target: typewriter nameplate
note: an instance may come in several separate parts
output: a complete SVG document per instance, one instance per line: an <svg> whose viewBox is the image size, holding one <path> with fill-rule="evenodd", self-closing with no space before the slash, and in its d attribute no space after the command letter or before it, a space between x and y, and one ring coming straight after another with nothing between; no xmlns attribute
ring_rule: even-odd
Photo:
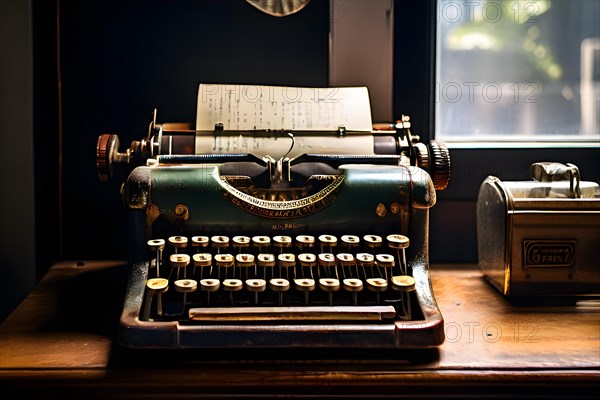
<svg viewBox="0 0 600 400"><path fill-rule="evenodd" d="M330 205L336 198L336 191L344 179L344 176L334 176L331 183L319 192L305 198L287 201L275 201L259 199L245 193L228 184L225 178L221 177L220 183L225 190L224 195L231 203L249 213L267 218L282 219L300 218L316 212Z"/></svg>

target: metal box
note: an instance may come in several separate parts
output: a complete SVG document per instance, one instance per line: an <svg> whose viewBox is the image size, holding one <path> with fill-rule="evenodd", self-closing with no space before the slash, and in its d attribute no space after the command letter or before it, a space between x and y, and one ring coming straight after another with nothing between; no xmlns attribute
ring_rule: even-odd
<svg viewBox="0 0 600 400"><path fill-rule="evenodd" d="M481 183L477 203L477 234L479 267L486 277L501 293L514 299L547 297L576 299L581 297L598 296L600 292L600 189L598 183L581 181L579 171L575 165L550 162L539 162L531 165L530 174L533 180L505 182L494 176L489 176Z"/></svg>

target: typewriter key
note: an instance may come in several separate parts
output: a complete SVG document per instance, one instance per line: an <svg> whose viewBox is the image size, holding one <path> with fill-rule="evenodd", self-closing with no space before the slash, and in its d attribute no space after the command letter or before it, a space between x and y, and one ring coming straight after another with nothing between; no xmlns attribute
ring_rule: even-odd
<svg viewBox="0 0 600 400"><path fill-rule="evenodd" d="M408 237L401 235L397 234L387 235L387 238L389 247L397 250L397 256L400 267L400 270L402 274L406 275L408 271L407 270L407 265L405 249L408 248L410 242ZM402 251L402 255L400 258L400 249Z"/></svg>
<svg viewBox="0 0 600 400"><path fill-rule="evenodd" d="M162 294L168 290L168 280L163 278L153 278L147 280L146 287L146 293L145 306L142 315L142 320L147 321L149 320L150 313L153 296L156 295L157 299L157 315L161 317L163 313L162 308Z"/></svg>
<svg viewBox="0 0 600 400"><path fill-rule="evenodd" d="M376 248L380 247L382 244L382 239L380 236L374 235L364 235L363 239L367 245L367 247L373 250L373 252L374 252Z"/></svg>
<svg viewBox="0 0 600 400"><path fill-rule="evenodd" d="M367 286L367 288L371 291L376 292L377 300L377 304L380 304L380 292L382 292L386 290L388 286L387 282L385 279L381 278L370 278L366 280Z"/></svg>
<svg viewBox="0 0 600 400"><path fill-rule="evenodd" d="M211 239L211 243L213 248L217 249L218 253L222 249L227 248L229 245L229 237L225 236L212 236Z"/></svg>
<svg viewBox="0 0 600 400"><path fill-rule="evenodd" d="M392 287L393 289L401 292L402 306L405 315L402 319L411 319L411 311L410 296L409 292L415 290L415 286L416 282L412 276L402 275L404 276L396 276L392 277Z"/></svg>
<svg viewBox="0 0 600 400"><path fill-rule="evenodd" d="M238 251L246 251L246 250L250 245L250 238L246 236L236 236L234 237L233 238L233 247Z"/></svg>
<svg viewBox="0 0 600 400"><path fill-rule="evenodd" d="M218 279L222 278L221 277L221 269L225 267L225 271L228 271L228 269L234 265L234 257L230 254L216 254L214 257L215 263L218 268ZM225 276L227 277L227 272Z"/></svg>
<svg viewBox="0 0 600 400"><path fill-rule="evenodd" d="M265 280L267 280L267 268L272 269L275 265L275 258L273 254L268 254L262 253L257 255L257 259L258 261L257 263L258 267L262 267L263 269L263 275Z"/></svg>
<svg viewBox="0 0 600 400"><path fill-rule="evenodd" d="M238 267L250 267L254 265L255 261L255 257L251 254L247 254L243 253L244 254L239 254L235 256L236 262Z"/></svg>
<svg viewBox="0 0 600 400"><path fill-rule="evenodd" d="M289 290L290 286L289 282L287 279L277 278L275 279L271 279L269 282L269 287L274 291L278 293L279 305L280 306L282 306L283 302L283 292Z"/></svg>
<svg viewBox="0 0 600 400"><path fill-rule="evenodd" d="M360 240L358 236L350 235L343 235L341 238L342 244L346 247L348 252L352 252L352 250L358 247L360 243Z"/></svg>
<svg viewBox="0 0 600 400"><path fill-rule="evenodd" d="M382 267L389 268L393 267L395 264L394 257L388 254L377 254L375 257L376 260L378 265Z"/></svg>
<svg viewBox="0 0 600 400"><path fill-rule="evenodd" d="M352 278L347 278L349 279L344 279L342 282L343 288L347 291L352 292L353 299L353 303L356 307L357 303L357 292L362 291L363 287L363 283L360 279Z"/></svg>
<svg viewBox="0 0 600 400"><path fill-rule="evenodd" d="M328 296L329 305L332 306L333 304L333 292L338 291L340 288L340 284L338 279L330 278L322 278L320 279L319 280L319 285L320 289L327 292Z"/></svg>
<svg viewBox="0 0 600 400"><path fill-rule="evenodd" d="M237 279L225 279L223 282L223 289L224 291L228 291L230 294L230 298L231 304L233 307L234 303L233 292L241 290L243 287L243 283L241 280Z"/></svg>
<svg viewBox="0 0 600 400"><path fill-rule="evenodd" d="M203 279L201 280L200 281L200 285L201 291L205 291L207 294L207 305L211 304L210 303L210 293L213 292L217 291L220 287L220 281L216 279Z"/></svg>
<svg viewBox="0 0 600 400"><path fill-rule="evenodd" d="M368 253L360 253L356 254L356 259L360 264L362 268L363 274L366 280L370 275L372 278L374 270L373 272L374 259L375 260L374 256ZM369 267L370 274L368 276L366 271L366 267Z"/></svg>
<svg viewBox="0 0 600 400"><path fill-rule="evenodd" d="M202 280L204 272L204 268L212 265L212 255L209 253L197 253L192 256L194 263L194 275L195 273L195 269L196 267L200 267L200 277Z"/></svg>
<svg viewBox="0 0 600 400"><path fill-rule="evenodd" d="M300 236L296 236L296 244L299 249L303 251L304 251L313 247L314 247L315 241L314 236L306 235L298 235Z"/></svg>
<svg viewBox="0 0 600 400"><path fill-rule="evenodd" d="M289 275L288 270L289 267L295 267L296 262L295 261L296 259L294 254L290 253L283 253L278 255L278 257L279 277L283 277L282 270L282 268L285 268L285 274L287 279L289 279Z"/></svg>
<svg viewBox="0 0 600 400"><path fill-rule="evenodd" d="M185 313L185 309L187 301L186 297L188 292L189 293L196 291L197 287L197 281L190 279L181 279L183 280L178 280L174 282L175 290L180 293L183 293L182 310L181 314Z"/></svg>
<svg viewBox="0 0 600 400"><path fill-rule="evenodd" d="M316 257L314 254L308 253L300 253L297 258L300 263L301 266L306 267L312 267L316 265Z"/></svg>
<svg viewBox="0 0 600 400"><path fill-rule="evenodd" d="M324 268L327 277L332 277L331 269L329 268L334 267L335 267L335 256L331 253L322 253L318 255L319 266Z"/></svg>
<svg viewBox="0 0 600 400"><path fill-rule="evenodd" d="M333 246L334 248L337 244L337 237L336 237L332 235L320 235L318 238L321 248L321 252L325 252L325 249L329 250L330 253L334 252L333 251Z"/></svg>
<svg viewBox="0 0 600 400"><path fill-rule="evenodd" d="M405 275L400 276L393 276L391 280L392 286L393 289L404 292L414 291L415 289L416 280L411 276Z"/></svg>
<svg viewBox="0 0 600 400"><path fill-rule="evenodd" d="M187 247L188 240L187 237L181 236L172 236L168 239L170 245L174 246L175 252L176 253L180 252L178 251Z"/></svg>
<svg viewBox="0 0 600 400"><path fill-rule="evenodd" d="M304 292L304 295L305 305L308 305L309 301L308 300L309 292L314 290L315 288L315 283L314 279L306 279L302 278L304 279L296 279L294 280L295 288L299 291Z"/></svg>
<svg viewBox="0 0 600 400"><path fill-rule="evenodd" d="M394 266L395 264L394 257L388 254L377 254L375 257L378 268L383 268L385 279L388 280L388 275L390 274L392 273L391 270ZM389 274L388 274L388 269L391 269L390 270Z"/></svg>
<svg viewBox="0 0 600 400"><path fill-rule="evenodd" d="M164 239L152 239L147 242L150 251L157 253L155 257L156 275L158 277L160 277L160 266L162 259L162 253L165 247L165 243Z"/></svg>
<svg viewBox="0 0 600 400"><path fill-rule="evenodd" d="M292 242L292 238L289 236L274 236L273 239L273 244L275 247L280 249L280 252L283 252L283 248L285 248L291 246Z"/></svg>
<svg viewBox="0 0 600 400"><path fill-rule="evenodd" d="M250 254L243 253L241 254L236 255L236 263L237 267L240 269L240 278L242 278L242 274L244 274L245 278L248 278L248 268L249 268L255 265L255 259L254 255Z"/></svg>
<svg viewBox="0 0 600 400"><path fill-rule="evenodd" d="M262 292L266 290L266 281L262 279L249 279L245 281L246 285L248 291L253 292L255 296L255 304L258 304L258 296L259 292Z"/></svg>
<svg viewBox="0 0 600 400"><path fill-rule="evenodd" d="M271 241L269 237L267 236L255 236L253 237L252 238L252 242L253 246L259 250L261 252L267 250L270 245Z"/></svg>
<svg viewBox="0 0 600 400"><path fill-rule="evenodd" d="M184 279L186 276L186 268L188 264L189 266L190 260L190 256L186 254L178 254L176 253L169 256L171 267L177 269L177 279L179 279L179 272L182 267L184 270Z"/></svg>
<svg viewBox="0 0 600 400"><path fill-rule="evenodd" d="M209 238L206 236L193 236L192 239L192 247L201 248L205 248L208 246L209 242Z"/></svg>

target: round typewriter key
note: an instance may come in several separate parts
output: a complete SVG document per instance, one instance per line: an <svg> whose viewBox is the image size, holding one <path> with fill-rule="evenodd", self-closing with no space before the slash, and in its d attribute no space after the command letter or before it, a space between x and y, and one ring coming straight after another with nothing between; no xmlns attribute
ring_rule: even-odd
<svg viewBox="0 0 600 400"><path fill-rule="evenodd" d="M223 282L223 290L228 291L238 291L242 289L243 287L243 283L241 280L237 279L225 279Z"/></svg>
<svg viewBox="0 0 600 400"><path fill-rule="evenodd" d="M234 304L233 292L241 290L243 287L243 283L241 280L237 279L225 279L223 282L223 289L224 291L228 291L230 294L230 300L232 307Z"/></svg>
<svg viewBox="0 0 600 400"><path fill-rule="evenodd" d="M230 254L218 254L213 257L218 267L229 267L233 266L234 261L234 257Z"/></svg>
<svg viewBox="0 0 600 400"><path fill-rule="evenodd" d="M380 304L380 293L386 290L387 290L388 285L386 280L382 278L370 278L366 280L367 288L371 291L376 292L377 304Z"/></svg>
<svg viewBox="0 0 600 400"><path fill-rule="evenodd" d="M261 253L260 255L259 253L257 257L258 261L258 266L261 267L274 267L275 265L275 258L273 254L269 254Z"/></svg>
<svg viewBox="0 0 600 400"><path fill-rule="evenodd" d="M252 243L254 247L261 249L265 248L269 246L270 246L271 241L269 237L267 236L255 236L253 237L252 238Z"/></svg>
<svg viewBox="0 0 600 400"><path fill-rule="evenodd" d="M393 276L391 280L392 286L393 289L398 291L407 292L415 290L415 286L416 282L412 276L404 275L401 276Z"/></svg>
<svg viewBox="0 0 600 400"><path fill-rule="evenodd" d="M190 256L186 254L171 254L169 258L172 267L177 268L186 267L190 262Z"/></svg>
<svg viewBox="0 0 600 400"><path fill-rule="evenodd" d="M155 252L155 256L156 276L160 278L160 266L162 258L162 253L165 247L165 239L150 239L147 243L149 250ZM151 264L151 259L150 262Z"/></svg>
<svg viewBox="0 0 600 400"><path fill-rule="evenodd" d="M183 293L182 305L182 309L181 314L185 312L187 301L187 294L196 291L197 287L197 281L190 279L181 279L183 280L178 280L174 282L175 290L178 292Z"/></svg>
<svg viewBox="0 0 600 400"><path fill-rule="evenodd" d="M160 294L166 292L168 289L168 280L163 278L151 278L153 279L148 279L146 284L147 288L147 290L151 292L153 294Z"/></svg>
<svg viewBox="0 0 600 400"><path fill-rule="evenodd" d="M266 288L266 281L262 279L248 279L247 281L246 279L246 284L247 290L248 290L252 292L261 292L265 290Z"/></svg>
<svg viewBox="0 0 600 400"><path fill-rule="evenodd" d="M330 249L335 246L337 245L337 237L336 237L332 235L320 235L318 238L322 250L328 246L329 248Z"/></svg>
<svg viewBox="0 0 600 400"><path fill-rule="evenodd" d="M349 249L351 249L355 248L360 244L360 240L358 236L352 235L343 235L341 238L342 243Z"/></svg>
<svg viewBox="0 0 600 400"><path fill-rule="evenodd" d="M362 291L363 287L363 283L362 280L353 278L343 279L342 284L344 289L349 292L352 292L353 302L353 303L356 307L357 304L357 292Z"/></svg>
<svg viewBox="0 0 600 400"><path fill-rule="evenodd" d="M323 279L319 279L319 286L322 290L329 291L338 291L340 288L340 284L338 279L330 278L321 278Z"/></svg>
<svg viewBox="0 0 600 400"><path fill-rule="evenodd" d="M363 284L362 280L354 278L347 278L349 279L345 279L342 281L343 287L344 289L348 291L361 291L363 288Z"/></svg>
<svg viewBox="0 0 600 400"><path fill-rule="evenodd" d="M206 267L211 265L212 261L212 255L209 253L197 253L192 256L194 263L195 266L202 267Z"/></svg>
<svg viewBox="0 0 600 400"><path fill-rule="evenodd" d="M188 241L187 237L181 236L170 236L168 240L170 245L174 247L176 252L179 250L187 247Z"/></svg>
<svg viewBox="0 0 600 400"><path fill-rule="evenodd" d="M200 287L202 291L212 292L217 291L220 287L220 281L217 279L203 279L201 280L200 281Z"/></svg>
<svg viewBox="0 0 600 400"><path fill-rule="evenodd" d="M148 240L147 244L149 248L150 251L164 250L165 244L165 243L164 239L150 239L152 240Z"/></svg>
<svg viewBox="0 0 600 400"><path fill-rule="evenodd" d="M292 238L289 236L274 236L273 239L273 245L278 248L283 249L283 248L291 246L292 242Z"/></svg>
<svg viewBox="0 0 600 400"><path fill-rule="evenodd" d="M315 288L315 281L316 280L312 279L302 278L304 279L296 279L294 280L295 286L296 289L302 291L313 291Z"/></svg>
<svg viewBox="0 0 600 400"><path fill-rule="evenodd" d="M302 278L304 279L296 279L294 280L295 288L299 291L304 292L304 301L305 305L308 305L309 301L308 296L309 296L309 292L314 290L315 288L315 283L314 279L306 279Z"/></svg>
<svg viewBox="0 0 600 400"><path fill-rule="evenodd" d="M327 292L328 296L329 305L332 306L333 304L333 292L338 291L340 288L340 284L338 279L330 278L322 278L320 279L319 280L319 285L320 289Z"/></svg>
<svg viewBox="0 0 600 400"><path fill-rule="evenodd" d="M163 315L162 308L162 294L168 290L168 280L163 278L153 278L147 280L146 285L146 294L145 305L142 314L142 320L146 321L149 320L150 315L153 296L156 295L157 297L157 314L159 317Z"/></svg>
<svg viewBox="0 0 600 400"><path fill-rule="evenodd" d="M355 259L353 255L348 253L340 253L336 255L337 260L339 261L342 266L351 266L355 264Z"/></svg>
<svg viewBox="0 0 600 400"><path fill-rule="evenodd" d="M209 243L209 238L206 236L193 236L192 239L192 246L195 247L201 247L199 248L207 247Z"/></svg>
<svg viewBox="0 0 600 400"><path fill-rule="evenodd" d="M269 285L270 289L278 293L279 305L281 306L283 303L283 292L289 290L290 286L289 282L287 279L279 278L275 278L277 279L272 279L269 281Z"/></svg>
<svg viewBox="0 0 600 400"><path fill-rule="evenodd" d="M335 264L335 256L331 253L322 253L318 255L319 265L324 267L328 267L336 265Z"/></svg>
<svg viewBox="0 0 600 400"><path fill-rule="evenodd" d="M392 234L387 236L387 240L389 248L400 249L404 249L408 247L409 245L409 238L403 235L397 234Z"/></svg>
<svg viewBox="0 0 600 400"><path fill-rule="evenodd" d="M194 292L197 288L197 283L195 280L189 279L181 279L183 280L178 280L174 282L175 290L178 292L185 293Z"/></svg>
<svg viewBox="0 0 600 400"><path fill-rule="evenodd" d="M281 292L289 290L290 286L289 282L287 279L279 278L274 278L276 279L271 279L269 282L269 287L274 291Z"/></svg>
<svg viewBox="0 0 600 400"><path fill-rule="evenodd" d="M387 267L385 268L393 267L395 263L394 261L394 257L388 254L378 254L375 256L377 263L377 265L381 267Z"/></svg>
<svg viewBox="0 0 600 400"><path fill-rule="evenodd" d="M358 253L356 256L356 260L362 264L364 266L371 266L374 264L375 258L372 254L366 253Z"/></svg>
<svg viewBox="0 0 600 400"><path fill-rule="evenodd" d="M313 247L314 247L315 241L315 240L314 236L306 235L298 235L300 236L296 236L296 243L297 247L303 250Z"/></svg>
<svg viewBox="0 0 600 400"><path fill-rule="evenodd" d="M207 305L210 305L210 293L213 292L217 291L220 287L220 281L216 279L204 279L200 280L200 285L201 291L205 291L207 294Z"/></svg>
<svg viewBox="0 0 600 400"><path fill-rule="evenodd" d="M299 262L302 267L312 267L316 265L316 257L314 254L308 253L302 253L297 256Z"/></svg>
<svg viewBox="0 0 600 400"><path fill-rule="evenodd" d="M249 279L245 281L245 282L247 290L254 293L255 300L255 304L258 304L258 296L259 292L262 292L266 290L266 281L262 279Z"/></svg>
<svg viewBox="0 0 600 400"><path fill-rule="evenodd" d="M221 249L225 248L229 246L229 237L225 236L212 236L211 239L212 248Z"/></svg>
<svg viewBox="0 0 600 400"><path fill-rule="evenodd" d="M278 265L281 267L293 267L295 264L295 255L291 253L283 253L278 255Z"/></svg>
<svg viewBox="0 0 600 400"><path fill-rule="evenodd" d="M249 237L245 236L237 236L233 237L233 247L239 251L246 249L250 246L250 242L251 240Z"/></svg>
<svg viewBox="0 0 600 400"><path fill-rule="evenodd" d="M170 263L173 268L177 268L177 279L179 279L179 272L181 268L184 268L184 279L185 277L187 264L188 266L190 262L190 258L189 255L185 254L180 254L176 253L169 256Z"/></svg>
<svg viewBox="0 0 600 400"><path fill-rule="evenodd" d="M236 255L236 263L238 267L249 267L253 266L255 262L255 257L253 256L255 255L242 253L243 254L240 254Z"/></svg>
<svg viewBox="0 0 600 400"><path fill-rule="evenodd" d="M382 244L382 239L380 236L374 235L366 235L362 238L366 243L368 247L373 249L381 246Z"/></svg>
<svg viewBox="0 0 600 400"><path fill-rule="evenodd" d="M375 292L381 292L386 290L388 286L387 282L385 279L381 278L370 278L366 280L367 286L368 289Z"/></svg>

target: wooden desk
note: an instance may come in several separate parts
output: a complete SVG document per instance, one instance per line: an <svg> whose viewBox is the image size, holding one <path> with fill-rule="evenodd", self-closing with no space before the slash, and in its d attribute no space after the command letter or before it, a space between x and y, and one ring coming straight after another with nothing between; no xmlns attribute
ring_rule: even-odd
<svg viewBox="0 0 600 400"><path fill-rule="evenodd" d="M430 351L391 351L379 352L371 350L341 351L308 350L300 352L277 351L276 355L265 351L234 352L230 351L142 352L123 349L113 343L126 281L126 265L116 262L65 262L55 265L21 305L0 325L0 396L26 399L34 397L83 398L133 398L164 397L168 398L269 396L284 395L299 397L321 396L410 397L461 397L472 395L500 398L515 395L540 398L592 397L586 393L600 389L600 304L592 302L575 307L514 307L489 286L474 266L432 267L434 292L445 319L446 343Z"/></svg>

